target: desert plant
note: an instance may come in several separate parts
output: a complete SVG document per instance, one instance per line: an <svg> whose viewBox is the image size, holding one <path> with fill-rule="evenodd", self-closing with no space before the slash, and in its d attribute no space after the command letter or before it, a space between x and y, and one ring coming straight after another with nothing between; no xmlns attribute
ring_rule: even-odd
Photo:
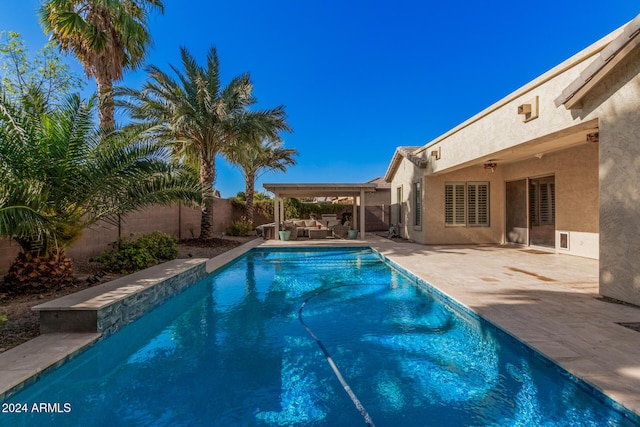
<svg viewBox="0 0 640 427"><path fill-rule="evenodd" d="M235 77L225 87L221 81L218 56L215 47L210 47L205 66L200 66L186 48L181 48L182 65L183 71L171 65L175 78L155 66L148 67L148 78L141 90L117 88L118 105L126 109L134 120L155 125L151 136L168 145L176 158L199 168L200 181L203 188L212 188L216 177L216 155L223 154L238 136L256 132L268 139L277 139L279 131L289 130L283 105L265 110L249 109L257 103L253 93L253 86L248 73ZM203 195L200 238L213 238L213 194L209 191Z"/></svg>
<svg viewBox="0 0 640 427"><path fill-rule="evenodd" d="M242 170L245 180L245 214L248 220L254 222L255 207L254 206L255 184L256 180L263 174L270 171L280 171L285 172L288 166L297 164L293 157L299 153L294 149L282 147L282 140L263 140L261 133L257 130L246 135L242 135L236 138L232 144L226 149L225 156Z"/></svg>
<svg viewBox="0 0 640 427"><path fill-rule="evenodd" d="M62 253L43 255L34 255L30 252L20 252L10 267L8 272L4 279L5 285L9 285L7 289L13 292L31 293L40 291L43 288L47 289L54 288L70 284L74 281L73 274L73 262Z"/></svg>
<svg viewBox="0 0 640 427"><path fill-rule="evenodd" d="M231 236L246 236L250 235L253 231L253 225L252 221L250 221L245 217L243 217L239 220L234 222L226 228L225 233Z"/></svg>
<svg viewBox="0 0 640 427"><path fill-rule="evenodd" d="M152 41L148 28L149 11L164 13L164 6L161 0L138 0L116 1L92 0L47 0L42 2L39 12L42 27L56 45L65 53L72 53L83 65L87 76L95 77L98 90L100 124L102 128L113 128L115 123L112 90L113 82L121 79L125 70L134 70L143 65L146 52Z"/></svg>
<svg viewBox="0 0 640 427"><path fill-rule="evenodd" d="M53 279L50 274L58 274L61 282L73 280L72 271L64 255L65 249L80 237L83 229L101 220L112 221L119 215L153 203L165 204L182 201L195 206L203 195L196 178L181 165L171 164L168 152L150 141L142 139L140 129L115 130L108 134L101 133L94 122L95 97L84 103L77 95L68 97L64 102L54 107L46 103L43 96L35 90L30 92L30 97L16 101L4 97L0 86L0 174L2 181L0 188L0 235L15 239L25 255L16 261L18 264L4 284L17 287L28 282L35 283L41 280L48 284ZM52 260L61 263L60 268L42 269L36 265L28 267L29 262L49 264ZM105 139L110 141L106 144L100 143Z"/></svg>
<svg viewBox="0 0 640 427"><path fill-rule="evenodd" d="M178 253L177 238L173 237L161 232L155 232L138 236L131 235L126 238L121 238L110 244L111 248L99 255L96 260L102 263L105 270L115 272L127 274L150 267L164 261L175 259Z"/></svg>

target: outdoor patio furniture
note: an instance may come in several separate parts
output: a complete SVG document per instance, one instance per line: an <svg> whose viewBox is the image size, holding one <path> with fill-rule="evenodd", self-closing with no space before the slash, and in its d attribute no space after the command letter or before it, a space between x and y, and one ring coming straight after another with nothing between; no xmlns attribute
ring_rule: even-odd
<svg viewBox="0 0 640 427"><path fill-rule="evenodd" d="M268 225L261 226L262 233L264 240L269 240L274 239L275 233L275 225L272 224Z"/></svg>
<svg viewBox="0 0 640 427"><path fill-rule="evenodd" d="M333 236L338 238L345 239L346 239L348 234L349 226L341 225L337 225L332 228Z"/></svg>
<svg viewBox="0 0 640 427"><path fill-rule="evenodd" d="M328 229L326 228L317 228L315 229L309 229L308 231L310 240L311 239L326 239L328 235Z"/></svg>
<svg viewBox="0 0 640 427"><path fill-rule="evenodd" d="M291 238L310 237L310 230L324 229L328 230L327 235L332 235L331 230L336 226L340 225L340 220L310 220L312 219L302 220L295 219L293 220L288 220L284 222L284 226L292 231Z"/></svg>

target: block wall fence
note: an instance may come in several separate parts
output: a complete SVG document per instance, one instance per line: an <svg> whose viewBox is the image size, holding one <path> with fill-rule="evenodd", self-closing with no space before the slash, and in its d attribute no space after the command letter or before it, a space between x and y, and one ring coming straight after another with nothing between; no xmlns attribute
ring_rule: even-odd
<svg viewBox="0 0 640 427"><path fill-rule="evenodd" d="M67 249L67 255L73 259L84 260L97 255L109 248L109 244L115 241L120 237L127 237L133 234L141 234L161 231L182 239L197 238L200 233L201 213L199 209L194 209L180 205L153 206L122 216L116 225L102 221L84 230L83 235L80 240ZM220 237L228 226L242 218L244 211L234 208L230 199L216 199L213 207L214 225L214 237ZM387 231L389 227L390 206L386 204L366 206L366 229L371 232L378 231ZM10 239L0 238L0 276L5 275L20 251L19 245ZM274 220L257 214L254 219L254 226L272 222Z"/></svg>
<svg viewBox="0 0 640 427"><path fill-rule="evenodd" d="M200 210L178 205L169 206L152 206L120 217L118 224L113 224L102 221L84 230L82 238L71 246L67 251L67 255L73 259L86 259L99 254L109 248L109 244L121 237L126 237L132 234L140 234L161 231L182 239L198 237L200 232L200 222L201 214ZM222 233L234 221L240 219L242 213L233 208L230 199L216 199L213 206L214 223L214 237L219 237L215 233ZM0 242L0 274L4 275L20 251L19 245L12 240L2 238Z"/></svg>

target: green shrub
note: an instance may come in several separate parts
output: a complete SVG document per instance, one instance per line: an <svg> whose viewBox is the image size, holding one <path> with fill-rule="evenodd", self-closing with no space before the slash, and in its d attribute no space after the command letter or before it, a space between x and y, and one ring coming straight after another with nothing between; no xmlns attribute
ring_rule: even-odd
<svg viewBox="0 0 640 427"><path fill-rule="evenodd" d="M161 232L147 233L134 240L134 234L127 238L121 238L111 244L109 244L113 248L105 251L96 259L102 263L105 270L127 274L144 269L164 261L175 259L178 254L177 238L173 237Z"/></svg>
<svg viewBox="0 0 640 427"><path fill-rule="evenodd" d="M165 260L171 260L177 258L178 252L177 238L162 232L152 232L154 233L144 234L138 238L137 242L140 246L145 248L157 259L162 261Z"/></svg>
<svg viewBox="0 0 640 427"><path fill-rule="evenodd" d="M253 224L244 217L242 217L241 220L234 222L224 230L226 234L232 236L246 236L250 235L253 231Z"/></svg>
<svg viewBox="0 0 640 427"><path fill-rule="evenodd" d="M3 315L1 316L0 317L0 328L4 326L7 322L8 321L7 316Z"/></svg>
<svg viewBox="0 0 640 427"><path fill-rule="evenodd" d="M352 204L313 203L305 203L295 198L284 198L285 216L287 218L296 218L303 219L310 218L311 214L315 214L319 219L322 214L336 214L338 215L345 211L352 212Z"/></svg>
<svg viewBox="0 0 640 427"><path fill-rule="evenodd" d="M256 216L260 216L264 217L268 219L273 219L273 200L266 198L268 196L261 196L261 198L254 198L254 213ZM246 213L246 202L244 199L244 193L238 193L238 196L233 197L230 199L233 209L241 213ZM258 194L263 194L261 193L255 193ZM242 197L239 195L242 194Z"/></svg>

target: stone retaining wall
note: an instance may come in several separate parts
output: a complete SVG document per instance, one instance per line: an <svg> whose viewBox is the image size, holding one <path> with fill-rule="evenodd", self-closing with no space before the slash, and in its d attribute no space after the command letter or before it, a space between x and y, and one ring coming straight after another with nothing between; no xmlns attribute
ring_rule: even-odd
<svg viewBox="0 0 640 427"><path fill-rule="evenodd" d="M130 275L33 307L40 315L40 329L42 334L64 332L101 333L105 336L112 334L125 325L137 319L156 306L206 276L206 258L170 261Z"/></svg>

